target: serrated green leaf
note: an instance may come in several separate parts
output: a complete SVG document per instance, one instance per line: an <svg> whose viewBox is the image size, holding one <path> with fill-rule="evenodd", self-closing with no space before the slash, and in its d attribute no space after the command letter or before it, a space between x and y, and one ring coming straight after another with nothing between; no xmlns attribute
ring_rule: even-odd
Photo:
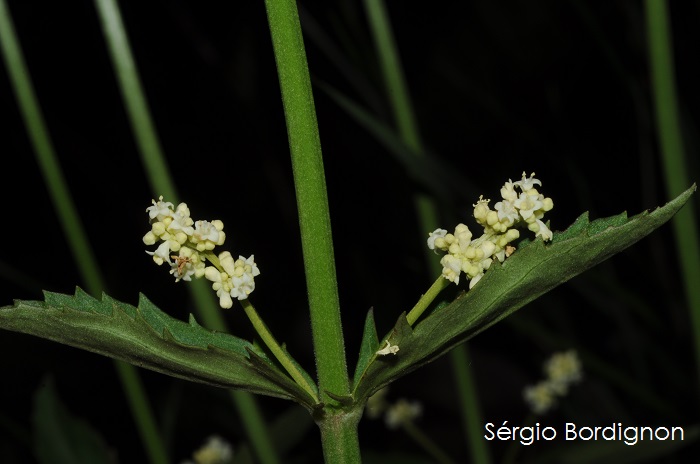
<svg viewBox="0 0 700 464"><path fill-rule="evenodd" d="M551 244L546 245L539 239L520 249L502 264L494 264L476 286L439 311L432 313L412 329L402 314L387 338L392 345L398 345L400 350L396 357L378 357L370 363L359 382L355 384L353 397L359 402L393 380L435 359L455 346L479 333L541 295L635 243L669 220L687 201L696 189L694 185L674 200L650 213L646 211L628 220L625 213L609 218L600 219L589 223L587 215L582 215L572 226L573 230L555 234Z"/></svg>
<svg viewBox="0 0 700 464"><path fill-rule="evenodd" d="M179 378L215 386L241 389L255 393L295 400L310 409L316 403L307 393L273 364L262 351L246 341L228 334L206 330L191 316L188 323L177 320L164 313L144 296L140 295L138 307L117 301L105 295L99 301L78 288L74 296L45 292L45 301L16 301L14 305L0 308L0 328L37 336L121 360Z"/></svg>
<svg viewBox="0 0 700 464"><path fill-rule="evenodd" d="M372 308L367 313L360 350L353 381L353 385L356 385L369 364L373 356L379 348L379 343Z"/></svg>
<svg viewBox="0 0 700 464"><path fill-rule="evenodd" d="M585 212L579 216L572 225L568 227L565 231L555 233L552 239L552 243L559 241L566 240L573 237L577 236L584 231L590 224L588 212Z"/></svg>

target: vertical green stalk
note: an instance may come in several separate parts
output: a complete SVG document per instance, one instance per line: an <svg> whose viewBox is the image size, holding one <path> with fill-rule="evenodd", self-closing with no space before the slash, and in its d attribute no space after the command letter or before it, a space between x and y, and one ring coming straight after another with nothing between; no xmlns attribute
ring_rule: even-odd
<svg viewBox="0 0 700 464"><path fill-rule="evenodd" d="M360 463L359 441L357 431L362 410L343 411L327 393L338 395L349 395L349 386L341 321L327 196L319 135L308 68L297 8L295 0L266 0L265 2L285 114L294 177L306 278L319 389L327 405L316 420L320 429L325 461L329 463Z"/></svg>
<svg viewBox="0 0 700 464"><path fill-rule="evenodd" d="M265 0L285 114L294 176L313 336L320 391L343 395L349 394L349 387L340 314L330 221L320 141L308 68L297 8L295 0Z"/></svg>
<svg viewBox="0 0 700 464"><path fill-rule="evenodd" d="M127 112L128 116L154 196L162 195L172 202L177 203L176 187L172 180L167 162L163 154L144 94L118 6L114 0L95 0L96 7L101 20L102 26ZM276 464L280 462L271 439L267 426L252 394L243 391L231 390L230 394L245 428L247 435L258 458L264 464ZM204 325L210 329L224 332L228 331L219 307L208 284L202 280L196 280L189 283L188 287Z"/></svg>
<svg viewBox="0 0 700 464"><path fill-rule="evenodd" d="M675 72L673 58L673 50L667 9L665 0L645 0L645 6L651 71L657 130L660 143L666 191L669 199L674 197L688 187L691 183L687 176L688 168L685 157L675 84ZM686 206L673 217L672 222L677 243L676 247L689 308L695 343L696 370L700 376L700 288L697 284L700 280L700 259L699 236L693 208Z"/></svg>
<svg viewBox="0 0 700 464"><path fill-rule="evenodd" d="M341 414L328 414L321 420L317 421L320 429L324 455L324 462L327 464L356 464L361 462L357 429L359 421L362 416L362 409L356 410Z"/></svg>
<svg viewBox="0 0 700 464"><path fill-rule="evenodd" d="M0 0L0 44L5 62L27 131L52 200L80 273L88 291L95 296L100 295L104 288L100 271L65 181L48 133L16 36L9 12L6 6L5 0ZM166 464L168 460L148 399L135 367L119 361L113 361L150 461L154 464Z"/></svg>
<svg viewBox="0 0 700 464"><path fill-rule="evenodd" d="M19 108L47 188L51 193L50 197L81 274L87 288L99 289L95 295L99 295L102 286L99 272L95 272L95 258L69 192L47 130L19 44L17 40L11 16L4 0L0 0L0 43L6 68L9 74L11 84L18 102Z"/></svg>
<svg viewBox="0 0 700 464"><path fill-rule="evenodd" d="M413 151L416 156L425 156L425 152L416 122L401 63L383 0L364 0L365 6L383 74L385 87L389 97L397 129L406 146ZM455 376L463 421L463 425L470 448L473 462L478 463L489 463L491 460L488 448L480 433L482 422L475 382L470 365L470 355L466 344L461 344L453 349L450 353L451 362ZM424 195L417 195L414 201L418 214L420 225L426 233L437 228L437 206L432 199ZM426 260L434 274L439 274L441 270L433 254L426 248Z"/></svg>

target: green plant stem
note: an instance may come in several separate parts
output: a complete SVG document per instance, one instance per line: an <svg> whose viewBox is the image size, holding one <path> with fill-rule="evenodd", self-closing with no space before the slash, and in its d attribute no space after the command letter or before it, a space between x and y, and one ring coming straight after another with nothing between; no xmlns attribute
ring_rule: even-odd
<svg viewBox="0 0 700 464"><path fill-rule="evenodd" d="M5 62L27 131L52 200L79 271L88 291L94 295L100 295L104 288L100 270L84 230L51 142L17 39L8 9L4 0L0 0L0 44ZM120 361L113 362L150 462L154 464L164 464L169 461L147 397L136 368Z"/></svg>
<svg viewBox="0 0 700 464"><path fill-rule="evenodd" d="M440 292L448 286L451 282L445 279L441 274L426 292L406 316L408 323L412 326L434 300Z"/></svg>
<svg viewBox="0 0 700 464"><path fill-rule="evenodd" d="M660 144L667 198L673 198L688 187L691 183L687 176L688 168L685 157L678 106L670 25L666 0L645 0L645 6L653 95L657 130ZM693 208L687 206L676 214L672 221L675 236L677 241L676 248L689 309L695 344L696 372L700 376L700 288L697 284L700 279L700 237Z"/></svg>
<svg viewBox="0 0 700 464"><path fill-rule="evenodd" d="M320 141L309 74L297 8L295 0L265 0L285 114L296 193L312 330L320 392L331 392L337 395L349 394L349 386L341 322L330 221ZM333 402L329 396L323 400Z"/></svg>
<svg viewBox="0 0 700 464"><path fill-rule="evenodd" d="M144 167L154 196L162 195L169 201L177 204L177 192L166 160L163 154L142 87L118 6L114 0L94 0L99 15L112 62L116 73L121 94L125 104L129 121L136 140ZM254 397L248 392L231 390L230 394L254 450L261 464L278 464L280 460L274 447L267 427ZM209 329L228 332L219 307L207 282L200 279L189 283L188 287L196 306L198 314Z"/></svg>
<svg viewBox="0 0 700 464"><path fill-rule="evenodd" d="M426 156L416 121L401 63L383 0L365 0L365 8L376 46L386 89L392 108L395 122L399 133L406 146L418 156ZM482 420L479 409L468 405L478 405L478 396L469 360L470 354L466 343L454 348L449 354L457 383L457 391L462 406L461 413L465 427L465 433L470 446L473 461L480 464L485 464L491 461L487 445L483 441L480 433ZM437 229L437 206L433 200L425 195L419 193L414 199L420 223L424 231L431 231ZM433 270L433 275L440 272L437 262L426 247L426 261Z"/></svg>
<svg viewBox="0 0 700 464"><path fill-rule="evenodd" d="M283 350L248 299L240 301L243 307L245 312L253 326L265 344L271 351L276 358L295 381L299 385L311 396L316 398L316 394L311 386L292 361L287 353Z"/></svg>
<svg viewBox="0 0 700 464"><path fill-rule="evenodd" d="M431 456L439 463L444 464L454 464L455 462L446 452L433 441L419 428L412 422L406 422L403 426L403 428L410 437L418 444Z"/></svg>
<svg viewBox="0 0 700 464"><path fill-rule="evenodd" d="M320 429L325 463L360 463L359 441L357 427L363 408L345 411L327 394L348 395L350 391L340 313L329 212L320 142L308 68L297 8L295 0L266 0L265 2L285 114L295 185L315 355L319 388L326 405L316 420Z"/></svg>
<svg viewBox="0 0 700 464"><path fill-rule="evenodd" d="M324 462L328 464L356 464L361 462L358 434L357 430L359 421L362 415L362 408L349 412L327 411L322 420L316 421L320 429L323 446L324 456Z"/></svg>

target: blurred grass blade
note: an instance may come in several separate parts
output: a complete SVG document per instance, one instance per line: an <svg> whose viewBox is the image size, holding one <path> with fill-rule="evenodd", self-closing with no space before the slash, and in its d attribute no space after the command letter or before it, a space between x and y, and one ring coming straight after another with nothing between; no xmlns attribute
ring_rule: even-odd
<svg viewBox="0 0 700 464"><path fill-rule="evenodd" d="M42 386L35 392L33 419L35 456L41 464L117 464L116 454L108 446L98 432L86 422L73 416L59 399L54 388L53 381L49 379L42 382Z"/></svg>
<svg viewBox="0 0 700 464"><path fill-rule="evenodd" d="M665 0L646 0L644 4L647 23L648 44L656 122L661 154L667 197L672 198L691 182L687 175L689 168L685 156L678 105L670 23ZM685 208L673 220L677 254L689 309L695 345L696 375L700 376L700 286L696 284L700 281L700 237L693 208Z"/></svg>
<svg viewBox="0 0 700 464"><path fill-rule="evenodd" d="M171 179L169 168L164 158L144 94L122 21L119 9L115 0L94 0L100 18L104 34L108 44L111 57L115 68L122 97L126 106L128 117L143 161L148 172L152 190L172 201L177 197L174 184Z"/></svg>
<svg viewBox="0 0 700 464"><path fill-rule="evenodd" d="M0 0L0 43L6 68L9 74L10 82L18 102L19 108L41 171L59 220L86 286L90 291L99 294L102 290L102 279L79 216L73 202L47 130L24 59L5 0Z"/></svg>
<svg viewBox="0 0 700 464"><path fill-rule="evenodd" d="M460 175L458 170L449 165L446 160L424 150L421 154L410 148L408 144L389 126L362 107L329 85L316 81L316 85L328 95L362 127L377 139L387 150L406 170L414 181L422 185L424 189L440 200L472 203L474 198L478 198L478 193L470 186L470 182ZM435 230L429 227L425 230Z"/></svg>
<svg viewBox="0 0 700 464"><path fill-rule="evenodd" d="M144 94L118 6L114 0L94 0L101 20L103 30L128 116L154 197L162 195L174 203L178 202L176 188L171 176L167 161L163 154ZM264 464L277 464L279 460L271 441L266 425L254 398L248 392L233 390L231 396L251 442L260 461ZM211 329L225 332L229 332L207 282L198 280L189 283L188 287L204 324Z"/></svg>
<svg viewBox="0 0 700 464"><path fill-rule="evenodd" d="M4 0L0 0L0 46L13 89L38 162L65 235L85 285L92 294L100 294L104 287L100 271L65 181L46 128L14 29L9 11ZM143 442L150 460L154 464L164 464L168 461L163 443L159 433L144 389L134 367L120 362L115 362L115 367Z"/></svg>
<svg viewBox="0 0 700 464"><path fill-rule="evenodd" d="M302 5L298 5L299 11L299 15L304 35L315 45L338 70L340 75L344 77L372 110L378 113L381 112L383 107L380 96L377 91L368 80L366 76L350 63L345 54L335 44L333 38L326 33L310 12ZM352 43L347 43L348 47L352 46Z"/></svg>
<svg viewBox="0 0 700 464"><path fill-rule="evenodd" d="M279 455L285 455L301 443L304 438L314 424L311 416L304 408L294 405L275 417L274 421L270 425L270 434L273 438L273 442L277 450ZM237 448L236 453L236 464L250 463L254 463L250 449L246 444Z"/></svg>
<svg viewBox="0 0 700 464"><path fill-rule="evenodd" d="M377 51L387 94L397 127L402 140L416 153L422 151L422 144L415 120L415 116L399 56L394 41L390 23L387 16L383 0L365 0L364 4Z"/></svg>

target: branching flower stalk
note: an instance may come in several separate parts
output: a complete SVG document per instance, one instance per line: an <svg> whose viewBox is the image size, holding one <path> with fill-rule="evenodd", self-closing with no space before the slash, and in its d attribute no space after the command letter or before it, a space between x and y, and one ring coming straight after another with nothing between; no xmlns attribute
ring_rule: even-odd
<svg viewBox="0 0 700 464"><path fill-rule="evenodd" d="M516 248L510 244L520 237L520 231L515 227L525 227L543 240L548 241L552 239L553 233L543 221L544 213L553 209L553 201L539 192L534 186L542 184L533 173L528 177L524 171L520 180L515 182L509 179L500 190L502 199L495 204L493 211L489 206L490 200L481 196L474 206L473 215L479 225L483 226L483 234L478 238L472 239L473 235L469 227L461 223L456 226L453 234L439 228L429 234L427 241L428 247L436 252L441 251L445 253L440 262L443 267L441 275L407 315L408 325L413 325L442 290L452 282L459 285L462 272L469 281L470 290L479 281L495 260L502 262L514 252Z"/></svg>
<svg viewBox="0 0 700 464"><path fill-rule="evenodd" d="M207 221L194 221L190 216L190 211L186 203L181 203L175 208L173 203L164 201L162 195L158 201L152 200L152 206L147 208L152 228L142 239L146 245L160 244L155 251L147 251L157 265L168 264L176 282L204 277L212 283L212 289L216 292L221 308L228 309L233 306L233 298L241 301L244 310L257 333L283 367L294 380L298 384L314 398L318 397L315 390L297 368L288 355L276 340L248 298L255 288L255 279L260 273L253 255L247 258L240 256L235 261L230 252L226 251L214 254L215 247L223 245L226 237L223 222L219 220Z"/></svg>

